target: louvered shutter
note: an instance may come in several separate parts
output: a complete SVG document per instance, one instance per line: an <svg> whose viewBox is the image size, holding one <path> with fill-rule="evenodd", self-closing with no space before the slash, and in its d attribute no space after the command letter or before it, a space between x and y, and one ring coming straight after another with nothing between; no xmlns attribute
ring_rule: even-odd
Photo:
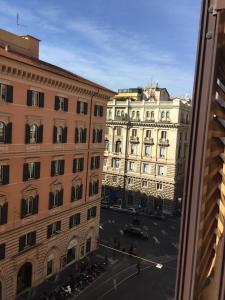
<svg viewBox="0 0 225 300"><path fill-rule="evenodd" d="M39 107L43 108L44 106L44 93L43 92L39 92Z"/></svg>
<svg viewBox="0 0 225 300"><path fill-rule="evenodd" d="M54 105L55 110L59 110L60 105L60 101L58 96L55 96L55 107Z"/></svg>
<svg viewBox="0 0 225 300"><path fill-rule="evenodd" d="M57 221L56 224L56 230L59 231L61 230L61 221Z"/></svg>
<svg viewBox="0 0 225 300"><path fill-rule="evenodd" d="M97 105L95 105L94 108L94 116L97 116Z"/></svg>
<svg viewBox="0 0 225 300"><path fill-rule="evenodd" d="M103 114L103 106L100 106L100 115L102 118Z"/></svg>
<svg viewBox="0 0 225 300"><path fill-rule="evenodd" d="M13 101L13 86L9 85L7 85L7 96L6 101L12 103Z"/></svg>
<svg viewBox="0 0 225 300"><path fill-rule="evenodd" d="M32 91L31 90L27 90L27 104L28 106L32 106Z"/></svg>
<svg viewBox="0 0 225 300"><path fill-rule="evenodd" d="M75 128L75 143L78 143L78 128Z"/></svg>
<svg viewBox="0 0 225 300"><path fill-rule="evenodd" d="M36 231L32 231L31 234L31 244L30 245L32 246L36 244Z"/></svg>
<svg viewBox="0 0 225 300"><path fill-rule="evenodd" d="M80 224L80 218L81 214L79 213L76 215L78 216L77 221L77 225Z"/></svg>
<svg viewBox="0 0 225 300"><path fill-rule="evenodd" d="M5 257L5 243L1 244L0 245L0 260L4 259Z"/></svg>
<svg viewBox="0 0 225 300"><path fill-rule="evenodd" d="M21 251L25 248L26 244L26 235L22 235L24 236L19 237L19 253Z"/></svg>
<svg viewBox="0 0 225 300"><path fill-rule="evenodd" d="M35 162L35 179L39 179L40 177L40 162Z"/></svg>
<svg viewBox="0 0 225 300"><path fill-rule="evenodd" d="M59 192L59 197L58 206L61 206L63 203L63 192L64 192L62 188Z"/></svg>
<svg viewBox="0 0 225 300"><path fill-rule="evenodd" d="M64 127L63 130L63 141L61 142L66 143L67 143L67 127Z"/></svg>
<svg viewBox="0 0 225 300"><path fill-rule="evenodd" d="M92 184L93 183L89 182L89 196L93 195L92 194Z"/></svg>
<svg viewBox="0 0 225 300"><path fill-rule="evenodd" d="M97 159L97 168L101 167L100 166L100 156L98 156Z"/></svg>
<svg viewBox="0 0 225 300"><path fill-rule="evenodd" d="M4 185L9 183L9 165L4 165L3 168L3 180L2 184Z"/></svg>
<svg viewBox="0 0 225 300"><path fill-rule="evenodd" d="M42 143L43 141L43 125L40 125L38 128L38 132L37 141L38 143Z"/></svg>
<svg viewBox="0 0 225 300"><path fill-rule="evenodd" d="M94 128L93 130L92 143L95 143L95 138L96 130Z"/></svg>
<svg viewBox="0 0 225 300"><path fill-rule="evenodd" d="M51 237L52 233L52 224L51 224L47 226L47 239L49 239Z"/></svg>
<svg viewBox="0 0 225 300"><path fill-rule="evenodd" d="M73 216L70 216L69 221L69 228L71 229L73 226Z"/></svg>
<svg viewBox="0 0 225 300"><path fill-rule="evenodd" d="M8 202L7 202L3 205L2 210L2 219L0 220L1 222L1 224L7 224L8 214Z"/></svg>
<svg viewBox="0 0 225 300"><path fill-rule="evenodd" d="M87 139L87 128L85 128L83 132L84 132L84 138L83 143L86 143Z"/></svg>
<svg viewBox="0 0 225 300"><path fill-rule="evenodd" d="M79 188L79 199L82 199L83 185L82 183Z"/></svg>
<svg viewBox="0 0 225 300"><path fill-rule="evenodd" d="M85 170L84 169L84 158L81 158L81 171Z"/></svg>
<svg viewBox="0 0 225 300"><path fill-rule="evenodd" d="M64 173L65 160L60 160L60 175L63 175Z"/></svg>
<svg viewBox="0 0 225 300"><path fill-rule="evenodd" d="M75 199L74 200L75 189L73 185L71 188L71 201L72 203Z"/></svg>
<svg viewBox="0 0 225 300"><path fill-rule="evenodd" d="M28 167L28 163L24 163L23 168L23 181L27 181L28 179L29 174Z"/></svg>
<svg viewBox="0 0 225 300"><path fill-rule="evenodd" d="M102 128L99 132L99 141L101 144L102 140L102 130L103 132Z"/></svg>
<svg viewBox="0 0 225 300"><path fill-rule="evenodd" d="M94 157L91 157L91 164L90 169L92 170L94 167Z"/></svg>
<svg viewBox="0 0 225 300"><path fill-rule="evenodd" d="M55 125L53 128L53 143L56 143L57 141L57 128Z"/></svg>
<svg viewBox="0 0 225 300"><path fill-rule="evenodd" d="M80 101L77 101L77 113L80 113Z"/></svg>
<svg viewBox="0 0 225 300"><path fill-rule="evenodd" d="M37 214L38 212L39 199L39 195L36 195L33 201L33 210L32 214Z"/></svg>
<svg viewBox="0 0 225 300"><path fill-rule="evenodd" d="M54 193L53 192L49 192L49 209L52 209L54 206Z"/></svg>
<svg viewBox="0 0 225 300"><path fill-rule="evenodd" d="M96 207L97 206L93 207L93 215L95 218L96 214Z"/></svg>
<svg viewBox="0 0 225 300"><path fill-rule="evenodd" d="M88 110L88 103L84 102L84 114L87 114Z"/></svg>
<svg viewBox="0 0 225 300"><path fill-rule="evenodd" d="M52 177L55 176L55 161L51 161L51 175Z"/></svg>
<svg viewBox="0 0 225 300"><path fill-rule="evenodd" d="M25 144L29 144L30 142L30 128L29 124L25 124Z"/></svg>
<svg viewBox="0 0 225 300"><path fill-rule="evenodd" d="M73 159L73 173L76 173L76 159Z"/></svg>
<svg viewBox="0 0 225 300"><path fill-rule="evenodd" d="M87 212L87 220L89 220L91 215L90 213L90 209L88 209Z"/></svg>
<svg viewBox="0 0 225 300"><path fill-rule="evenodd" d="M10 121L6 126L6 134L5 143L7 144L11 144L12 142L12 124Z"/></svg>
<svg viewBox="0 0 225 300"><path fill-rule="evenodd" d="M67 113L68 109L68 98L64 98L64 111L66 111Z"/></svg>
<svg viewBox="0 0 225 300"><path fill-rule="evenodd" d="M96 185L96 194L98 194L99 188L99 180L97 180Z"/></svg>

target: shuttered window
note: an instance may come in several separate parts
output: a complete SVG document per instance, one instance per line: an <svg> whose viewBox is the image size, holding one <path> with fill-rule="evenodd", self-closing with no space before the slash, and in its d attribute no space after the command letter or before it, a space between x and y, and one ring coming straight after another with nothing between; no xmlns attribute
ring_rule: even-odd
<svg viewBox="0 0 225 300"><path fill-rule="evenodd" d="M83 188L83 184L77 184L74 186L72 186L71 191L71 202L82 199Z"/></svg>
<svg viewBox="0 0 225 300"><path fill-rule="evenodd" d="M0 100L6 102L12 103L13 101L13 86L0 83Z"/></svg>
<svg viewBox="0 0 225 300"><path fill-rule="evenodd" d="M27 93L27 106L31 106L43 108L44 106L44 94L45 93L31 90L28 90Z"/></svg>
<svg viewBox="0 0 225 300"><path fill-rule="evenodd" d="M3 260L5 257L5 243L1 243L3 244L0 244L0 260Z"/></svg>
<svg viewBox="0 0 225 300"><path fill-rule="evenodd" d="M53 192L49 192L49 209L50 209L64 205L63 204L63 196L64 192L62 188L61 190L57 190Z"/></svg>
<svg viewBox="0 0 225 300"><path fill-rule="evenodd" d="M64 173L65 160L53 160L55 161L51 161L51 176L54 176L63 175Z"/></svg>
<svg viewBox="0 0 225 300"><path fill-rule="evenodd" d="M27 248L34 246L36 243L36 231L31 231L33 232L30 232L20 237L19 238L19 252L20 252L26 249Z"/></svg>
<svg viewBox="0 0 225 300"><path fill-rule="evenodd" d="M81 128L75 128L75 135L74 142L77 143L86 143L87 139L87 128L83 128L79 127Z"/></svg>
<svg viewBox="0 0 225 300"><path fill-rule="evenodd" d="M68 110L68 98L67 98L56 96L55 99L55 110L60 111L62 111L67 112Z"/></svg>
<svg viewBox="0 0 225 300"><path fill-rule="evenodd" d="M100 166L100 156L93 156L95 157L91 157L91 164L90 169L98 169Z"/></svg>
<svg viewBox="0 0 225 300"><path fill-rule="evenodd" d="M94 105L94 116L102 117L103 115L103 106L99 105Z"/></svg>
<svg viewBox="0 0 225 300"><path fill-rule="evenodd" d="M7 223L8 213L8 203L6 202L2 204L0 204L0 225L8 224Z"/></svg>
<svg viewBox="0 0 225 300"><path fill-rule="evenodd" d="M79 213L77 213L75 214L71 216L70 215L69 222L69 228L75 227L76 226L80 224L80 216L81 214Z"/></svg>
<svg viewBox="0 0 225 300"><path fill-rule="evenodd" d="M0 165L0 184L5 185L9 183L9 165Z"/></svg>
<svg viewBox="0 0 225 300"><path fill-rule="evenodd" d="M51 224L47 226L47 239L48 239L57 234L60 233L61 229L61 221L57 221L57 222Z"/></svg>
<svg viewBox="0 0 225 300"><path fill-rule="evenodd" d="M86 102L81 101L77 101L77 113L80 114L85 114L85 116L88 112L88 103Z"/></svg>
<svg viewBox="0 0 225 300"><path fill-rule="evenodd" d="M3 123L5 122L0 122L0 143L3 144L11 144L12 142L12 124L11 122L7 124Z"/></svg>
<svg viewBox="0 0 225 300"><path fill-rule="evenodd" d="M33 215L38 213L39 195L34 196L36 197L31 196L21 200L21 218L27 217L28 216Z"/></svg>
<svg viewBox="0 0 225 300"><path fill-rule="evenodd" d="M24 163L23 168L23 181L31 180L32 179L36 179L40 178L40 162L31 162L29 163Z"/></svg>
<svg viewBox="0 0 225 300"><path fill-rule="evenodd" d="M75 158L73 161L73 173L80 172L84 170L84 159L83 157L81 158Z"/></svg>
<svg viewBox="0 0 225 300"><path fill-rule="evenodd" d="M89 219L94 218L96 217L97 210L97 207L95 206L87 210L87 220L91 220Z"/></svg>

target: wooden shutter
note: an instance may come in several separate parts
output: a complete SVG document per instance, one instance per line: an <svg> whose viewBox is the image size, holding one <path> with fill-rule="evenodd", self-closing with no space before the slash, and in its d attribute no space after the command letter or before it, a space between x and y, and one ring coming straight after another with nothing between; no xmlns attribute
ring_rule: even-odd
<svg viewBox="0 0 225 300"><path fill-rule="evenodd" d="M12 123L10 122L6 125L5 129L6 127L6 134L5 143L7 144L11 144L12 142Z"/></svg>
<svg viewBox="0 0 225 300"><path fill-rule="evenodd" d="M97 206L93 207L93 216L96 217L96 207Z"/></svg>
<svg viewBox="0 0 225 300"><path fill-rule="evenodd" d="M27 90L27 104L28 106L32 106L32 90Z"/></svg>
<svg viewBox="0 0 225 300"><path fill-rule="evenodd" d="M0 245L0 260L4 259L5 257L5 243L1 244Z"/></svg>
<svg viewBox="0 0 225 300"><path fill-rule="evenodd" d="M54 206L54 193L53 192L49 192L49 209L52 209Z"/></svg>
<svg viewBox="0 0 225 300"><path fill-rule="evenodd" d="M101 129L99 132L99 141L101 144L102 140L102 134L103 130Z"/></svg>
<svg viewBox="0 0 225 300"><path fill-rule="evenodd" d="M103 114L103 106L100 106L100 115L102 118Z"/></svg>
<svg viewBox="0 0 225 300"><path fill-rule="evenodd" d="M68 98L64 98L64 111L66 111L67 113L68 109Z"/></svg>
<svg viewBox="0 0 225 300"><path fill-rule="evenodd" d="M73 216L70 216L69 221L69 228L71 229L73 226Z"/></svg>
<svg viewBox="0 0 225 300"><path fill-rule="evenodd" d="M43 108L44 106L44 93L43 92L39 92L39 107Z"/></svg>
<svg viewBox="0 0 225 300"><path fill-rule="evenodd" d="M40 177L40 162L35 162L35 179L39 179Z"/></svg>
<svg viewBox="0 0 225 300"><path fill-rule="evenodd" d="M31 234L31 244L30 245L32 246L36 244L36 231L32 231Z"/></svg>
<svg viewBox="0 0 225 300"><path fill-rule="evenodd" d="M80 113L80 101L77 101L77 113Z"/></svg>
<svg viewBox="0 0 225 300"><path fill-rule="evenodd" d="M79 188L79 199L82 199L83 188L83 184L81 184Z"/></svg>
<svg viewBox="0 0 225 300"><path fill-rule="evenodd" d="M55 96L55 107L54 105L55 110L59 110L59 105L60 101L58 96Z"/></svg>
<svg viewBox="0 0 225 300"><path fill-rule="evenodd" d="M6 101L12 103L13 101L13 86L9 85L7 85L7 96Z"/></svg>
<svg viewBox="0 0 225 300"><path fill-rule="evenodd" d="M84 114L87 114L88 110L88 103L86 102L84 102Z"/></svg>
<svg viewBox="0 0 225 300"><path fill-rule="evenodd" d="M93 130L92 143L95 143L95 138L96 130L94 128Z"/></svg>
<svg viewBox="0 0 225 300"><path fill-rule="evenodd" d="M89 196L93 195L92 194L92 182L89 182Z"/></svg>
<svg viewBox="0 0 225 300"><path fill-rule="evenodd" d="M63 192L64 192L62 188L59 192L58 206L64 205L63 204Z"/></svg>
<svg viewBox="0 0 225 300"><path fill-rule="evenodd" d="M51 224L47 226L47 239L49 239L51 237L52 233L52 224Z"/></svg>
<svg viewBox="0 0 225 300"><path fill-rule="evenodd" d="M32 214L37 214L38 213L39 199L39 195L36 195L33 201L33 210Z"/></svg>
<svg viewBox="0 0 225 300"><path fill-rule="evenodd" d="M65 160L60 160L60 175L63 175L64 173Z"/></svg>
<svg viewBox="0 0 225 300"><path fill-rule="evenodd" d="M24 163L23 168L23 181L27 181L29 176L28 167L28 163Z"/></svg>
<svg viewBox="0 0 225 300"><path fill-rule="evenodd" d="M75 143L78 143L78 128L75 128L75 141L74 139Z"/></svg>
<svg viewBox="0 0 225 300"><path fill-rule="evenodd" d="M91 157L91 164L90 169L92 170L94 167L94 157Z"/></svg>
<svg viewBox="0 0 225 300"><path fill-rule="evenodd" d="M76 168L77 164L76 163L76 159L73 159L73 173L76 173L77 169Z"/></svg>
<svg viewBox="0 0 225 300"><path fill-rule="evenodd" d="M29 124L25 124L25 144L29 144L30 142L30 125Z"/></svg>
<svg viewBox="0 0 225 300"><path fill-rule="evenodd" d="M0 221L2 223L0 223L1 225L6 224L7 224L8 214L8 202L6 202L2 207L2 217Z"/></svg>
<svg viewBox="0 0 225 300"><path fill-rule="evenodd" d="M74 200L75 189L73 185L71 188L71 201L72 203L75 199Z"/></svg>
<svg viewBox="0 0 225 300"><path fill-rule="evenodd" d="M84 158L81 158L81 171L85 170L84 169Z"/></svg>
<svg viewBox="0 0 225 300"><path fill-rule="evenodd" d="M9 165L3 165L3 180L2 184L4 185L9 183Z"/></svg>
<svg viewBox="0 0 225 300"><path fill-rule="evenodd" d="M57 141L57 127L55 126L53 126L53 143L56 143Z"/></svg>
<svg viewBox="0 0 225 300"><path fill-rule="evenodd" d="M87 139L87 128L84 128L83 133L84 131L84 138L83 143L86 143Z"/></svg>
<svg viewBox="0 0 225 300"><path fill-rule="evenodd" d="M97 105L94 105L94 116L97 116Z"/></svg>
<svg viewBox="0 0 225 300"><path fill-rule="evenodd" d="M26 215L26 199L21 199L21 218L24 218Z"/></svg>
<svg viewBox="0 0 225 300"><path fill-rule="evenodd" d="M63 130L63 141L61 142L66 143L67 143L67 127L64 127Z"/></svg>
<svg viewBox="0 0 225 300"><path fill-rule="evenodd" d="M51 161L51 175L52 177L55 176L55 161Z"/></svg>
<svg viewBox="0 0 225 300"><path fill-rule="evenodd" d="M56 230L59 231L61 230L61 221L57 221L56 224Z"/></svg>
<svg viewBox="0 0 225 300"><path fill-rule="evenodd" d="M87 212L87 220L89 220L91 216L90 209L88 209Z"/></svg>
<svg viewBox="0 0 225 300"><path fill-rule="evenodd" d="M19 237L19 252L20 252L25 248L26 244L26 235L22 235L24 236Z"/></svg>
<svg viewBox="0 0 225 300"><path fill-rule="evenodd" d="M38 134L37 138L37 142L39 143L42 143L43 141L43 125L40 125L38 128L37 136Z"/></svg>
<svg viewBox="0 0 225 300"><path fill-rule="evenodd" d="M97 188L96 191L97 189L96 194L98 194L99 188L99 180L97 180L96 184L97 186Z"/></svg>
<svg viewBox="0 0 225 300"><path fill-rule="evenodd" d="M97 168L101 167L100 166L100 156L97 156Z"/></svg>

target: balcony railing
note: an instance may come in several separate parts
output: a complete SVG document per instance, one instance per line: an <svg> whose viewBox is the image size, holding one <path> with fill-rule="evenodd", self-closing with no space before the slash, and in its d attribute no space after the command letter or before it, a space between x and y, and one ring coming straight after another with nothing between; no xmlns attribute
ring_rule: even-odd
<svg viewBox="0 0 225 300"><path fill-rule="evenodd" d="M144 143L147 144L152 144L150 145L154 144L153 138L151 137L145 137L144 139Z"/></svg>
<svg viewBox="0 0 225 300"><path fill-rule="evenodd" d="M158 144L164 146L169 146L169 140L164 138L163 138L159 139L159 140Z"/></svg>
<svg viewBox="0 0 225 300"><path fill-rule="evenodd" d="M145 122L155 122L155 118L145 118Z"/></svg>
<svg viewBox="0 0 225 300"><path fill-rule="evenodd" d="M130 136L130 142L137 143L139 143L139 137L135 136Z"/></svg>

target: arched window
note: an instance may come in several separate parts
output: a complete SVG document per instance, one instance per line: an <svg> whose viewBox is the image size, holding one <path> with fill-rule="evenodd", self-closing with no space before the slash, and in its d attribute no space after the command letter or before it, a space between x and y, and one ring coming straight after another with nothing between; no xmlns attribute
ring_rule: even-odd
<svg viewBox="0 0 225 300"><path fill-rule="evenodd" d="M132 119L136 118L135 117L135 111L132 111Z"/></svg>
<svg viewBox="0 0 225 300"><path fill-rule="evenodd" d="M26 263L22 265L18 272L17 277L17 295L28 288L30 288L32 284L32 264L30 262L26 262Z"/></svg>
<svg viewBox="0 0 225 300"><path fill-rule="evenodd" d="M107 138L105 141L105 150L108 151L109 151L109 144L110 146L109 141Z"/></svg>
<svg viewBox="0 0 225 300"><path fill-rule="evenodd" d="M2 122L0 122L0 143L4 143L5 141L5 124Z"/></svg>
<svg viewBox="0 0 225 300"><path fill-rule="evenodd" d="M120 110L117 110L117 115L119 118L120 114Z"/></svg>
<svg viewBox="0 0 225 300"><path fill-rule="evenodd" d="M154 111L151 111L151 119L154 119Z"/></svg>
<svg viewBox="0 0 225 300"><path fill-rule="evenodd" d="M54 255L52 254L50 255L49 256L47 260L47 276L48 276L54 273Z"/></svg>
<svg viewBox="0 0 225 300"><path fill-rule="evenodd" d="M121 141L117 141L116 144L115 149L116 154L117 153L121 152Z"/></svg>
<svg viewBox="0 0 225 300"><path fill-rule="evenodd" d="M121 117L125 118L124 117L124 111L122 109L121 113Z"/></svg>
<svg viewBox="0 0 225 300"><path fill-rule="evenodd" d="M140 111L137 111L136 114L137 119L140 119Z"/></svg>
<svg viewBox="0 0 225 300"><path fill-rule="evenodd" d="M163 110L161 113L161 118L162 120L165 116L165 112Z"/></svg>
<svg viewBox="0 0 225 300"><path fill-rule="evenodd" d="M166 113L166 118L169 119L170 117L170 112L168 110Z"/></svg>
<svg viewBox="0 0 225 300"><path fill-rule="evenodd" d="M148 111L146 111L146 119L149 119L150 117L150 112Z"/></svg>
<svg viewBox="0 0 225 300"><path fill-rule="evenodd" d="M68 246L67 251L67 264L71 262L76 260L77 256L77 246L78 244L76 239L72 239L74 240L71 240Z"/></svg>
<svg viewBox="0 0 225 300"><path fill-rule="evenodd" d="M30 127L30 143L37 143L38 137L38 126L35 124L31 124Z"/></svg>

